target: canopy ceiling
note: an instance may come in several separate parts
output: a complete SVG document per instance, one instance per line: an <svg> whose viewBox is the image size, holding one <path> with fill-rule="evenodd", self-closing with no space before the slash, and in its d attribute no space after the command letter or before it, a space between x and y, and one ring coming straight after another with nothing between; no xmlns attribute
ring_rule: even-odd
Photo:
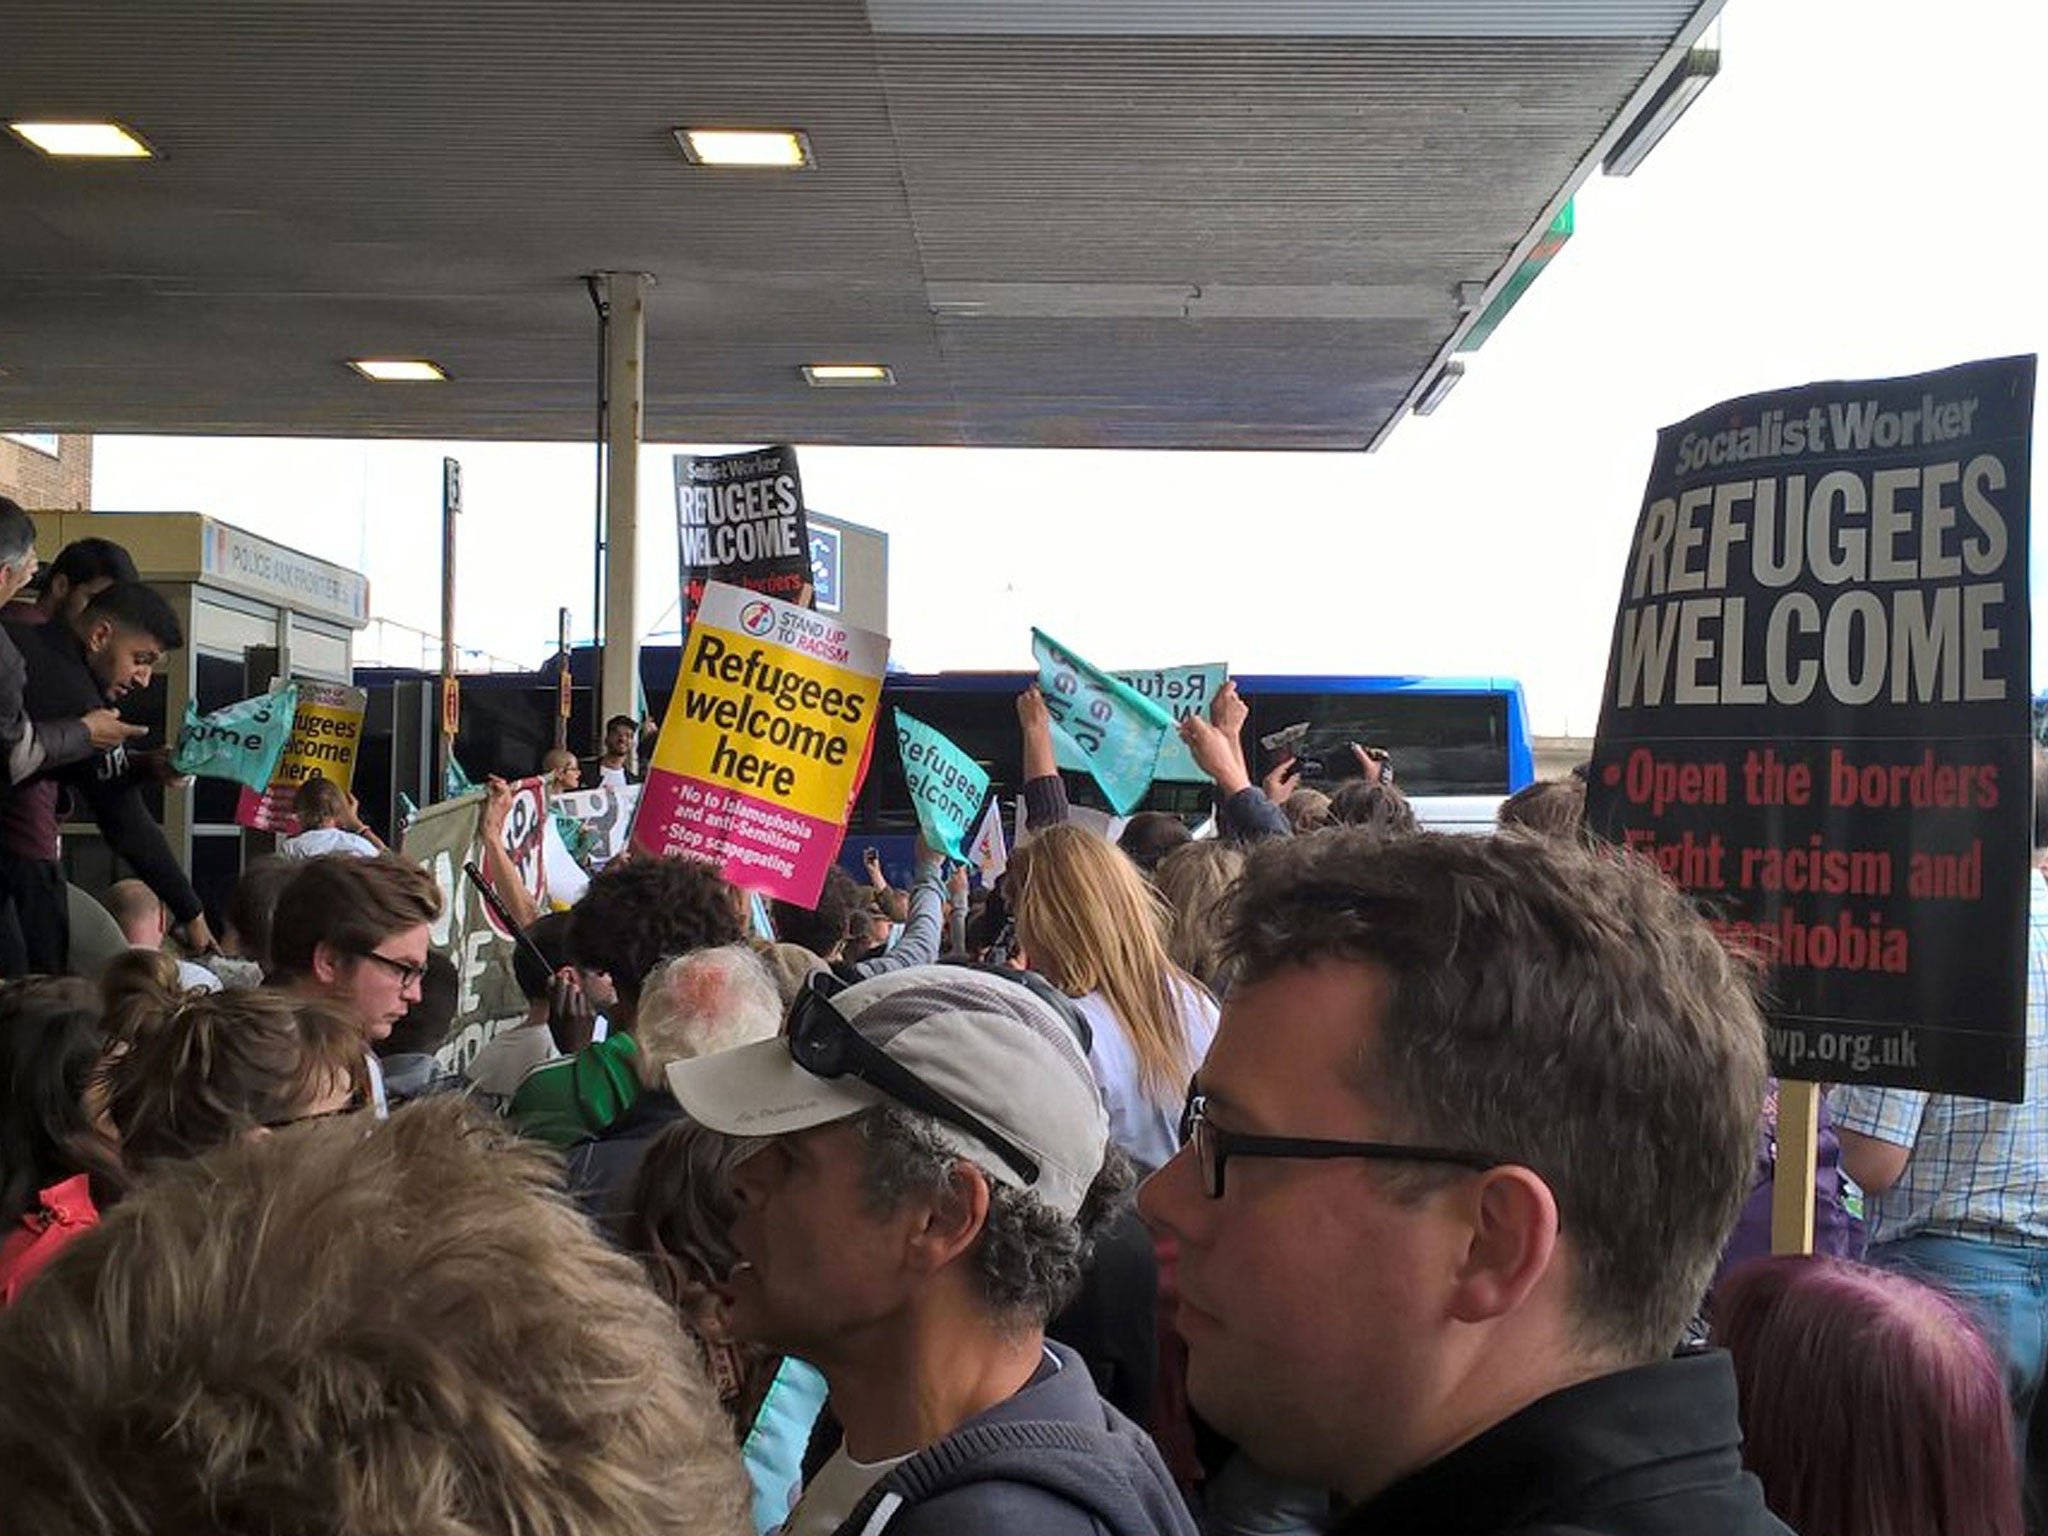
<svg viewBox="0 0 2048 1536"><path fill-rule="evenodd" d="M605 269L651 272L645 433L652 440L1154 447L1365 448L1389 427L1447 353L1473 302L1505 277L1720 0L342 0L9 0L0 45L0 118L117 118L162 151L148 163L51 162L0 133L0 426L70 430L576 440L593 430L597 326L581 275ZM800 127L818 162L806 172L715 171L686 164L669 132L680 125ZM342 366L357 356L431 357L450 372L445 384L373 385ZM893 389L812 389L797 370L815 361L882 361L895 371Z"/></svg>

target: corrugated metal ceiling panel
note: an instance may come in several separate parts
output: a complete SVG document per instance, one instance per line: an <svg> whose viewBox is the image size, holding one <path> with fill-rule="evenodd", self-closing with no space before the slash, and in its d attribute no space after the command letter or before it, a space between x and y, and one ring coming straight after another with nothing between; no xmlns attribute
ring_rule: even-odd
<svg viewBox="0 0 2048 1536"><path fill-rule="evenodd" d="M1397 34L1416 4L1187 6L1189 36L1000 37L873 30L914 18L911 0L674 4L656 0L364 0L320 7L261 0L10 0L0 61L0 116L119 116L166 152L154 165L62 166L0 141L0 423L63 428L573 438L588 432L595 324L579 275L602 268L652 271L648 429L655 437L867 442L1097 442L1165 446L1362 446L1455 325L1454 286L1490 276L1586 154L1693 7L1673 0L1451 0L1433 9L1456 36L1226 36L1221 20L1323 11ZM820 160L807 174L711 173L685 166L667 131L680 123L802 126ZM378 353L435 356L455 375L448 386L395 390L362 384L340 359ZM808 391L797 365L827 358L888 361L895 390ZM1521 38L1456 30L1520 13ZM1118 3L1095 14L1160 18L1157 8Z"/></svg>
<svg viewBox="0 0 2048 1536"><path fill-rule="evenodd" d="M1694 0L1574 0L1570 3L1533 3L1529 0L867 0L876 32L956 35L1392 37L1614 37L1640 39L1673 36L1695 10Z"/></svg>

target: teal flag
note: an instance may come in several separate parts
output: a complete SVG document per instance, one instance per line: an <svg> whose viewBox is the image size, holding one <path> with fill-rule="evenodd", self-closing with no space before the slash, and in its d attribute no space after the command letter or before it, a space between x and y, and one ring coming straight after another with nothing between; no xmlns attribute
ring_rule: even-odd
<svg viewBox="0 0 2048 1536"><path fill-rule="evenodd" d="M1122 681L1082 660L1035 627L1032 633L1033 654L1039 666L1041 691L1055 728L1055 744L1063 731L1118 814L1127 816L1141 802L1155 776L1161 746L1172 730L1172 717L1162 708Z"/></svg>
<svg viewBox="0 0 2048 1536"><path fill-rule="evenodd" d="M1117 671L1110 675L1169 712L1175 725L1194 714L1206 718L1214 695L1230 672L1224 663ZM1171 782L1203 783L1208 781L1175 729L1170 729L1161 743L1154 773L1155 779ZM1054 742L1058 767L1076 771L1089 771L1088 758L1064 731L1055 729Z"/></svg>
<svg viewBox="0 0 2048 1536"><path fill-rule="evenodd" d="M177 773L231 780L260 794L268 789L290 737L298 705L299 685L291 681L278 690L232 704L202 717L189 699L171 762Z"/></svg>
<svg viewBox="0 0 2048 1536"><path fill-rule="evenodd" d="M922 834L929 845L956 861L967 862L965 843L974 828L990 785L990 777L974 760L940 732L898 709L894 712L905 779Z"/></svg>
<svg viewBox="0 0 2048 1536"><path fill-rule="evenodd" d="M444 799L454 799L477 788L451 751L447 763L443 793Z"/></svg>

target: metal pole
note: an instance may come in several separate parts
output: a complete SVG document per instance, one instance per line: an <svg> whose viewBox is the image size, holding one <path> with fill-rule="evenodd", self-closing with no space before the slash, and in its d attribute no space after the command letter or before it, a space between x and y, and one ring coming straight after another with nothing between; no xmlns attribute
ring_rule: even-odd
<svg viewBox="0 0 2048 1536"><path fill-rule="evenodd" d="M455 606L457 545L456 520L461 510L461 466L453 457L443 457L443 512L441 644L441 725L437 763L438 784L436 798L445 796L459 723L459 699L456 672Z"/></svg>
<svg viewBox="0 0 2048 1536"><path fill-rule="evenodd" d="M599 321L596 390L593 523L592 614L593 668L593 701L599 697L604 640L603 602L606 542L606 445L609 434L609 330L610 308L601 274L587 274L583 279ZM594 708L590 728L590 756L603 753L603 711Z"/></svg>
<svg viewBox="0 0 2048 1536"><path fill-rule="evenodd" d="M598 721L617 715L637 715L637 681L640 631L637 616L638 466L643 424L646 293L652 279L644 273L611 273L606 276L609 298L607 325L607 398L608 402L604 643Z"/></svg>
<svg viewBox="0 0 2048 1536"><path fill-rule="evenodd" d="M557 749L565 749L567 745L569 726L573 705L573 688L570 661L570 639L571 623L569 607L563 606L558 609L558 705L554 736L554 744Z"/></svg>

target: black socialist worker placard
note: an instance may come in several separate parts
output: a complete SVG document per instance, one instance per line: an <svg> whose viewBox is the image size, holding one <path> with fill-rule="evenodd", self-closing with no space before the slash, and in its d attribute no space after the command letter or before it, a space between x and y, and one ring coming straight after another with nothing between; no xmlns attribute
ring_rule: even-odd
<svg viewBox="0 0 2048 1536"><path fill-rule="evenodd" d="M1892 1085L2013 1101L2022 1096L2031 828L2028 548L2033 357L1978 362L1917 377L1816 385L1728 401L1662 432L1625 574L1588 788L1588 822L1600 835L1645 854L1700 901L1723 939L1763 960L1773 1068L1788 1079Z"/></svg>
<svg viewBox="0 0 2048 1536"><path fill-rule="evenodd" d="M811 576L810 542L795 448L780 445L743 453L723 455L675 455L674 470L685 627L693 622L707 582L720 581L800 605Z"/></svg>

